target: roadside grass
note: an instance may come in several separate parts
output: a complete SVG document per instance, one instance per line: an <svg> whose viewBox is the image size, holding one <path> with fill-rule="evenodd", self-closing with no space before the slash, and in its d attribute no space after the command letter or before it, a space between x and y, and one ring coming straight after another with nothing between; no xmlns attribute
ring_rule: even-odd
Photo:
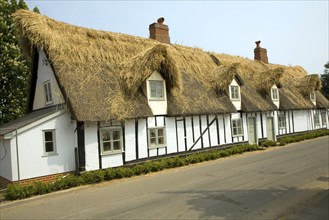
<svg viewBox="0 0 329 220"><path fill-rule="evenodd" d="M267 140L262 142L260 146L256 145L242 144L244 145L235 145L231 147L222 149L215 149L207 151L194 153L187 155L164 158L145 162L123 167L111 168L100 170L84 172L80 175L76 175L70 174L60 178L56 181L47 183L43 182L33 182L27 185L15 184L8 184L5 198L8 200L14 200L26 198L37 195L40 195L83 185L99 183L99 182L131 177L160 171L165 169L169 169L188 165L221 158L252 151L262 150L268 147L277 146L283 146L289 143L316 138L322 136L329 135L329 130L322 130L315 132L299 135L279 138L278 142Z"/></svg>

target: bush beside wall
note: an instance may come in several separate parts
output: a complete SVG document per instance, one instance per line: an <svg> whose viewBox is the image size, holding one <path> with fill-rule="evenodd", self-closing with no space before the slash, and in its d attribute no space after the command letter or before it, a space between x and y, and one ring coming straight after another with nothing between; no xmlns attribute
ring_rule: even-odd
<svg viewBox="0 0 329 220"><path fill-rule="evenodd" d="M110 181L110 180L136 176L153 172L157 172L166 169L174 168L216 159L236 154L240 154L244 152L260 150L264 147L277 146L278 144L282 146L289 143L315 138L322 136L329 135L329 130L321 130L321 131L288 137L278 138L278 142L266 140L261 143L261 148L256 145L250 145L246 144L233 146L229 148L212 150L190 154L190 155L165 158L160 159L123 167L111 168L100 170L86 172L78 176L71 174L66 175L51 183L39 182L35 181L28 185L12 184L8 185L6 195L6 199L11 200L21 199L33 196L34 195L40 195L52 192L71 188L82 185L98 183L104 181Z"/></svg>

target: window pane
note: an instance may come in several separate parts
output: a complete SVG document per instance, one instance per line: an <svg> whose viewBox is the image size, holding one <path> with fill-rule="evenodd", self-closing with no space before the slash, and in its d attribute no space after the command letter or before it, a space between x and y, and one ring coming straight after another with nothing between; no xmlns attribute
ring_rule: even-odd
<svg viewBox="0 0 329 220"><path fill-rule="evenodd" d="M159 145L163 145L164 143L164 138L163 137L159 137L158 139L158 143Z"/></svg>
<svg viewBox="0 0 329 220"><path fill-rule="evenodd" d="M48 101L51 102L52 100L51 86L50 81L48 84L47 82L48 88Z"/></svg>
<svg viewBox="0 0 329 220"><path fill-rule="evenodd" d="M232 86L230 87L231 89L231 98L234 99L239 99L239 87L237 86Z"/></svg>
<svg viewBox="0 0 329 220"><path fill-rule="evenodd" d="M156 137L156 129L150 129L150 137Z"/></svg>
<svg viewBox="0 0 329 220"><path fill-rule="evenodd" d="M150 138L150 144L152 145L156 145L157 143L156 142L156 138Z"/></svg>
<svg viewBox="0 0 329 220"><path fill-rule="evenodd" d="M46 102L49 102L48 91L47 84L44 84L44 91L45 89L44 93L45 91L45 96Z"/></svg>
<svg viewBox="0 0 329 220"><path fill-rule="evenodd" d="M113 141L113 150L121 150L121 148L120 141Z"/></svg>
<svg viewBox="0 0 329 220"><path fill-rule="evenodd" d="M107 142L103 143L103 150L104 152L111 151L111 142Z"/></svg>
<svg viewBox="0 0 329 220"><path fill-rule="evenodd" d="M54 151L53 142L46 142L45 145L45 151L48 152L53 152Z"/></svg>
<svg viewBox="0 0 329 220"><path fill-rule="evenodd" d="M151 93L151 97L156 97L156 82L154 81L150 81L150 87Z"/></svg>
<svg viewBox="0 0 329 220"><path fill-rule="evenodd" d="M45 137L45 141L48 142L49 141L53 141L53 135L52 131L49 131L44 133Z"/></svg>
<svg viewBox="0 0 329 220"><path fill-rule="evenodd" d="M237 128L233 128L233 135L237 135Z"/></svg>
<svg viewBox="0 0 329 220"><path fill-rule="evenodd" d="M156 86L157 92L156 90L157 95L155 95L159 98L163 98L163 82L159 81L156 82Z"/></svg>
<svg viewBox="0 0 329 220"><path fill-rule="evenodd" d="M240 126L237 130L237 134L240 135L238 134L242 134L242 128Z"/></svg>
<svg viewBox="0 0 329 220"><path fill-rule="evenodd" d="M164 136L163 132L164 133L163 129L158 129L158 137L163 137Z"/></svg>
<svg viewBox="0 0 329 220"><path fill-rule="evenodd" d="M102 133L103 141L107 141L111 140L111 138L110 131L104 130L102 130Z"/></svg>
<svg viewBox="0 0 329 220"><path fill-rule="evenodd" d="M121 132L119 131L113 131L113 140L120 140Z"/></svg>

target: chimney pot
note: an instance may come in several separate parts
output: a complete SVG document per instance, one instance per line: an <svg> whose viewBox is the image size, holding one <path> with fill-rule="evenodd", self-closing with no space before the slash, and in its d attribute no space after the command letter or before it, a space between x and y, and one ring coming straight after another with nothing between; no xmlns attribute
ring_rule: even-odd
<svg viewBox="0 0 329 220"><path fill-rule="evenodd" d="M261 41L260 40L255 42L257 47L257 48L261 46L260 45Z"/></svg>
<svg viewBox="0 0 329 220"><path fill-rule="evenodd" d="M157 22L160 24L163 24L165 20L163 17L159 17L161 18L158 18Z"/></svg>

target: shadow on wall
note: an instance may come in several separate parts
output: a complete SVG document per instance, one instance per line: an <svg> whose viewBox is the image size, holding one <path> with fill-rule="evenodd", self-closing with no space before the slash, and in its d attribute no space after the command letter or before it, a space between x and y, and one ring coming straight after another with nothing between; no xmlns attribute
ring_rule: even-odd
<svg viewBox="0 0 329 220"><path fill-rule="evenodd" d="M162 192L165 194L174 194L175 197L187 197L187 205L192 212L200 213L198 219L306 219L328 219L329 195L328 189L300 189L290 188L282 186L278 189L254 190L213 190ZM323 177L327 179L319 180L329 182L329 177Z"/></svg>

